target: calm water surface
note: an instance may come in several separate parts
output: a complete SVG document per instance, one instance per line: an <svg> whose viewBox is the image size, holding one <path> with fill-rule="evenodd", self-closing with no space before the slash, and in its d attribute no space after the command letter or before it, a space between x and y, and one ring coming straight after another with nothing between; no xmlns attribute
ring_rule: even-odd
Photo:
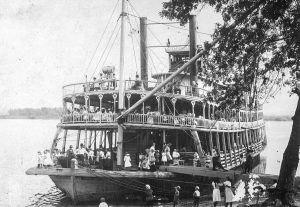
<svg viewBox="0 0 300 207"><path fill-rule="evenodd" d="M55 133L58 120L0 120L1 147L0 154L1 157L0 162L0 206L18 207L27 206L72 206L69 199L64 196L60 191L56 189L51 179L46 176L29 176L25 175L26 169L35 166L37 161L36 157L37 151L45 149L50 147ZM268 145L262 154L266 159L266 173L275 174L279 173L282 156L288 141L291 130L292 122L266 122L267 129ZM298 170L296 175L300 176L300 170ZM81 207L89 207L86 205L81 205ZM134 206L131 204L128 206Z"/></svg>

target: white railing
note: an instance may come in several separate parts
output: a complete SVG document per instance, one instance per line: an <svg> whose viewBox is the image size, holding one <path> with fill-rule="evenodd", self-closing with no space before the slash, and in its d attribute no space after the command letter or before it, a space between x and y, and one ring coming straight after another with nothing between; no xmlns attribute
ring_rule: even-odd
<svg viewBox="0 0 300 207"><path fill-rule="evenodd" d="M175 126L182 127L180 126L188 127L211 128L227 130L233 130L243 128L250 128L260 126L264 124L264 121L262 120L251 122L234 122L218 121L181 115L177 116L167 115L161 115L157 112L153 112L148 114L129 114L126 119L124 123L145 124L158 125ZM95 123L95 122L100 123L116 122L116 118L118 117L118 114L101 113L84 113L80 114L78 113L70 114L66 114L62 116L62 123Z"/></svg>
<svg viewBox="0 0 300 207"><path fill-rule="evenodd" d="M107 113L103 114L104 113L85 113L79 114L66 114L62 116L62 123L106 123L115 122L118 115L119 114L115 114L111 113L112 114Z"/></svg>

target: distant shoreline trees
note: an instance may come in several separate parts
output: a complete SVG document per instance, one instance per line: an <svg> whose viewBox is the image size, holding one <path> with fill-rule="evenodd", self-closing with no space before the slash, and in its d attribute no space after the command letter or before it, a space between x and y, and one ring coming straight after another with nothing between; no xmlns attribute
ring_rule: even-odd
<svg viewBox="0 0 300 207"><path fill-rule="evenodd" d="M1 115L0 118L36 118L55 119L59 119L62 113L62 108L58 107L51 108L49 107L43 107L39 108L30 108L12 109L8 110L8 114L6 115Z"/></svg>

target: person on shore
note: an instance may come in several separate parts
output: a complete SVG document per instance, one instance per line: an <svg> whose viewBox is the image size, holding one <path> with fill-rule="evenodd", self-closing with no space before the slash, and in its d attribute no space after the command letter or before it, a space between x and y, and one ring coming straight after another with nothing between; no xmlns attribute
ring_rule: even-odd
<svg viewBox="0 0 300 207"><path fill-rule="evenodd" d="M234 195L231 189L231 179L228 177L227 177L225 182L223 183L225 187L225 207L228 207L228 205L231 207L232 207L232 202Z"/></svg>
<svg viewBox="0 0 300 207"><path fill-rule="evenodd" d="M173 207L175 207L179 205L179 198L180 192L179 191L181 190L180 186L176 186L175 189L175 191L173 199Z"/></svg>
<svg viewBox="0 0 300 207"><path fill-rule="evenodd" d="M108 207L108 205L105 201L105 198L103 197L101 197L99 207Z"/></svg>
<svg viewBox="0 0 300 207"><path fill-rule="evenodd" d="M194 202L194 207L199 207L200 197L200 195L199 186L197 186L196 185L195 190L193 194Z"/></svg>
<svg viewBox="0 0 300 207"><path fill-rule="evenodd" d="M133 165L131 165L131 161L130 154L128 153L126 153L124 157L124 165L125 169L128 168L129 168Z"/></svg>
<svg viewBox="0 0 300 207"><path fill-rule="evenodd" d="M219 188L221 184L220 183L219 179L217 179L212 182L213 192L212 196L213 202L214 207L216 207L219 201L220 203L221 201L220 189Z"/></svg>
<svg viewBox="0 0 300 207"><path fill-rule="evenodd" d="M38 153L38 163L37 168L43 168L44 158L41 152L39 150Z"/></svg>
<svg viewBox="0 0 300 207"><path fill-rule="evenodd" d="M149 207L153 206L153 191L150 186L150 185L147 184L145 187L147 189L145 190L146 202L147 206Z"/></svg>

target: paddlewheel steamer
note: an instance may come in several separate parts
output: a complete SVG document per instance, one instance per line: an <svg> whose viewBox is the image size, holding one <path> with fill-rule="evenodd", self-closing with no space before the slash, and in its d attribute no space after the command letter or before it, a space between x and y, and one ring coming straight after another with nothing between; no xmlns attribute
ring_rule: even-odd
<svg viewBox="0 0 300 207"><path fill-rule="evenodd" d="M195 183L204 182L212 177L220 177L230 175L230 171L225 173L213 170L204 166L215 148L220 154L222 166L228 170L238 167L241 163L241 155L245 156L246 148L253 150L254 163L259 163L259 155L263 148L265 137L265 127L262 110L258 107L250 112L246 107L242 110L229 109L222 111L218 108L218 104L205 101L205 97L209 89L205 88L200 76L201 66L199 58L192 58L201 51L195 42L195 15L190 20L190 44L186 46L172 47L167 47L166 51L169 56L169 72L151 75L154 81L148 81L147 52L147 18L140 18L141 56L141 78L137 77L136 80L124 80L124 48L121 42L121 56L119 78L114 77L115 67L103 67L103 78L94 81L72 84L63 87L63 114L58 125L51 150L53 154L59 142L62 147L58 165L50 168L32 168L27 170L27 174L38 175L49 175L57 187L71 197L74 203L99 200L100 195L105 197L109 200L129 198L138 199L138 195L142 196L146 184L150 184L156 194L171 196L173 186L179 185L183 188L182 195L191 193ZM145 153L145 149L149 149L154 141L156 145L156 149L163 150L163 143L171 143L171 151L176 148L181 155L178 166L157 166L156 172L139 170L134 170L139 162L139 153ZM82 143L93 150L95 158L100 147L111 152L111 159L99 169L99 165L80 165L78 169L71 168L65 153L71 144L77 149ZM123 170L123 164L125 152L130 154L132 166L131 170ZM200 155L200 162L195 166L193 157L195 151ZM122 24L126 14L123 9L121 14ZM221 118L216 119L215 113L221 114ZM83 108L81 112L76 109Z"/></svg>

